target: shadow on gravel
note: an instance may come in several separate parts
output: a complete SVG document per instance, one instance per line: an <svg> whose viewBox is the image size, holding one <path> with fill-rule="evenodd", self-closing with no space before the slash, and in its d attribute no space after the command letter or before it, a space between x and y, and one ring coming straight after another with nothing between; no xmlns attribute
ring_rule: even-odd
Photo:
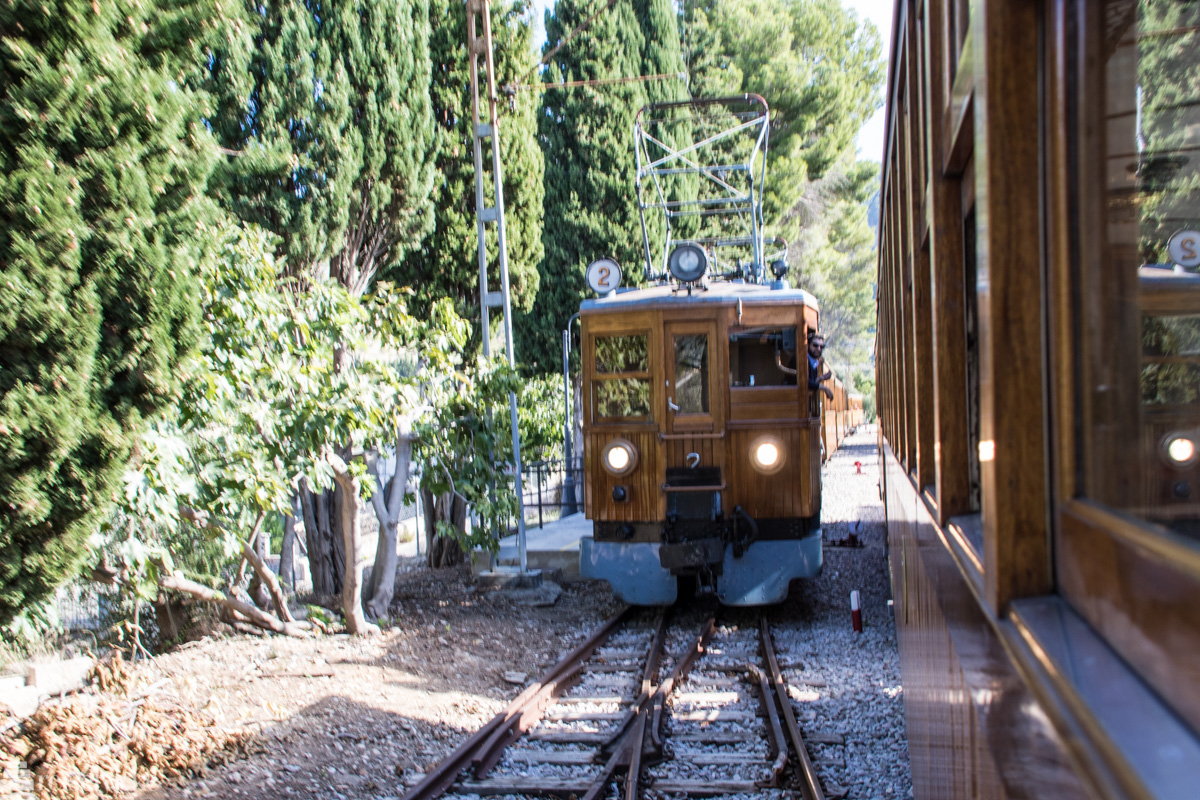
<svg viewBox="0 0 1200 800"><path fill-rule="evenodd" d="M227 798L241 796L269 799L296 798L398 798L405 792L404 777L431 766L451 751L470 731L411 718L338 697L328 697L299 711L283 723L265 724L250 747L251 757L213 768L200 777L170 786L161 786L138 795L139 800L171 800L202 797Z"/></svg>

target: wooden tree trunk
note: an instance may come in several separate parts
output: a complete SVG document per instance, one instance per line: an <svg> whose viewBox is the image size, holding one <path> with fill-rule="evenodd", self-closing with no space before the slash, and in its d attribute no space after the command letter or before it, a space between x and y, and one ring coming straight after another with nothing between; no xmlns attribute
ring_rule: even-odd
<svg viewBox="0 0 1200 800"><path fill-rule="evenodd" d="M379 633L379 628L367 622L362 604L361 541L360 503L359 482L349 471L342 459L327 455L326 457L335 468L335 480L339 489L342 529L344 536L345 568L342 591L342 603L347 630L352 636Z"/></svg>
<svg viewBox="0 0 1200 800"><path fill-rule="evenodd" d="M450 537L439 535L437 528L437 521L448 522L460 531L465 531L467 504L458 493L445 493L434 498L430 491L422 489L422 500L425 511L425 533L427 545L426 563L430 568L440 568L462 564L465 560L465 553L457 541Z"/></svg>
<svg viewBox="0 0 1200 800"><path fill-rule="evenodd" d="M295 579L295 547L297 539L297 522L302 519L302 514L300 496L297 494L292 496L291 513L283 517L283 538L280 556L279 581L292 592L296 592Z"/></svg>
<svg viewBox="0 0 1200 800"><path fill-rule="evenodd" d="M385 487L377 485L371 500L379 523L379 535L373 570L369 580L367 593L370 598L366 608L367 617L377 619L387 616L394 593L395 579L398 562L398 546L399 522L407 482L412 449L412 438L405 427L397 435L395 453L396 465L395 474Z"/></svg>
<svg viewBox="0 0 1200 800"><path fill-rule="evenodd" d="M344 535L342 530L341 493L335 489L319 493L311 492L305 482L300 491L306 534L306 541L314 596L323 597L338 596L342 592L345 567Z"/></svg>

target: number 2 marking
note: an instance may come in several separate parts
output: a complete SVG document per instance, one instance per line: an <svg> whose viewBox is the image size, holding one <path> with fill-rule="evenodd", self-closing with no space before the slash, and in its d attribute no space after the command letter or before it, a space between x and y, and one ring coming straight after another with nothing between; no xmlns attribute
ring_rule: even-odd
<svg viewBox="0 0 1200 800"><path fill-rule="evenodd" d="M603 286L607 286L609 282L609 278L611 274L611 269L607 266L601 266L598 271L599 276L598 279L598 283Z"/></svg>
<svg viewBox="0 0 1200 800"><path fill-rule="evenodd" d="M1185 259L1191 259L1196 258L1198 254L1196 249L1197 241L1195 238L1188 237L1181 240L1180 245Z"/></svg>

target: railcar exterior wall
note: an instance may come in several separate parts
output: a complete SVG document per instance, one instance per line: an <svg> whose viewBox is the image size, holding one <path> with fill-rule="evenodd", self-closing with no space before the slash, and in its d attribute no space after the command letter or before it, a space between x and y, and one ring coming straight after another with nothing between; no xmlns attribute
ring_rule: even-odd
<svg viewBox="0 0 1200 800"><path fill-rule="evenodd" d="M915 795L919 800L1016 797L1194 798L1200 761L1200 433L1200 71L1200 4L1154 0L1052 1L896 0L880 208L876 359L881 471Z"/></svg>

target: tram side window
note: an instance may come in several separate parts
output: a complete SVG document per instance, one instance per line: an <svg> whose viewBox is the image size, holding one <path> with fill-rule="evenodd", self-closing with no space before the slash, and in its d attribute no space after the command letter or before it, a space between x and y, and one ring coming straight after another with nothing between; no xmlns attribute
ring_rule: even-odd
<svg viewBox="0 0 1200 800"><path fill-rule="evenodd" d="M1102 155L1089 178L1102 189L1101 202L1084 233L1085 248L1074 279L1082 299L1076 333L1082 355L1078 412L1084 426L1075 461L1082 495L1200 542L1200 61L1200 3L1140 0L1134 13L1111 15L1099 46L1103 57L1103 80L1092 93L1094 151Z"/></svg>
<svg viewBox="0 0 1200 800"><path fill-rule="evenodd" d="M594 337L595 361L595 378L593 382L593 415L595 419L616 420L645 418L650 415L651 388L649 358L648 335L644 333Z"/></svg>
<svg viewBox="0 0 1200 800"><path fill-rule="evenodd" d="M730 386L735 387L796 386L799 366L806 366L798 356L796 328L792 326L751 328L731 331L729 338Z"/></svg>
<svg viewBox="0 0 1200 800"><path fill-rule="evenodd" d="M978 278L976 245L977 241L976 214L973 207L963 220L965 312L964 316L967 365L967 396L969 507L971 514L981 510L981 472L979 448L981 419L980 414L979 318L977 284Z"/></svg>

